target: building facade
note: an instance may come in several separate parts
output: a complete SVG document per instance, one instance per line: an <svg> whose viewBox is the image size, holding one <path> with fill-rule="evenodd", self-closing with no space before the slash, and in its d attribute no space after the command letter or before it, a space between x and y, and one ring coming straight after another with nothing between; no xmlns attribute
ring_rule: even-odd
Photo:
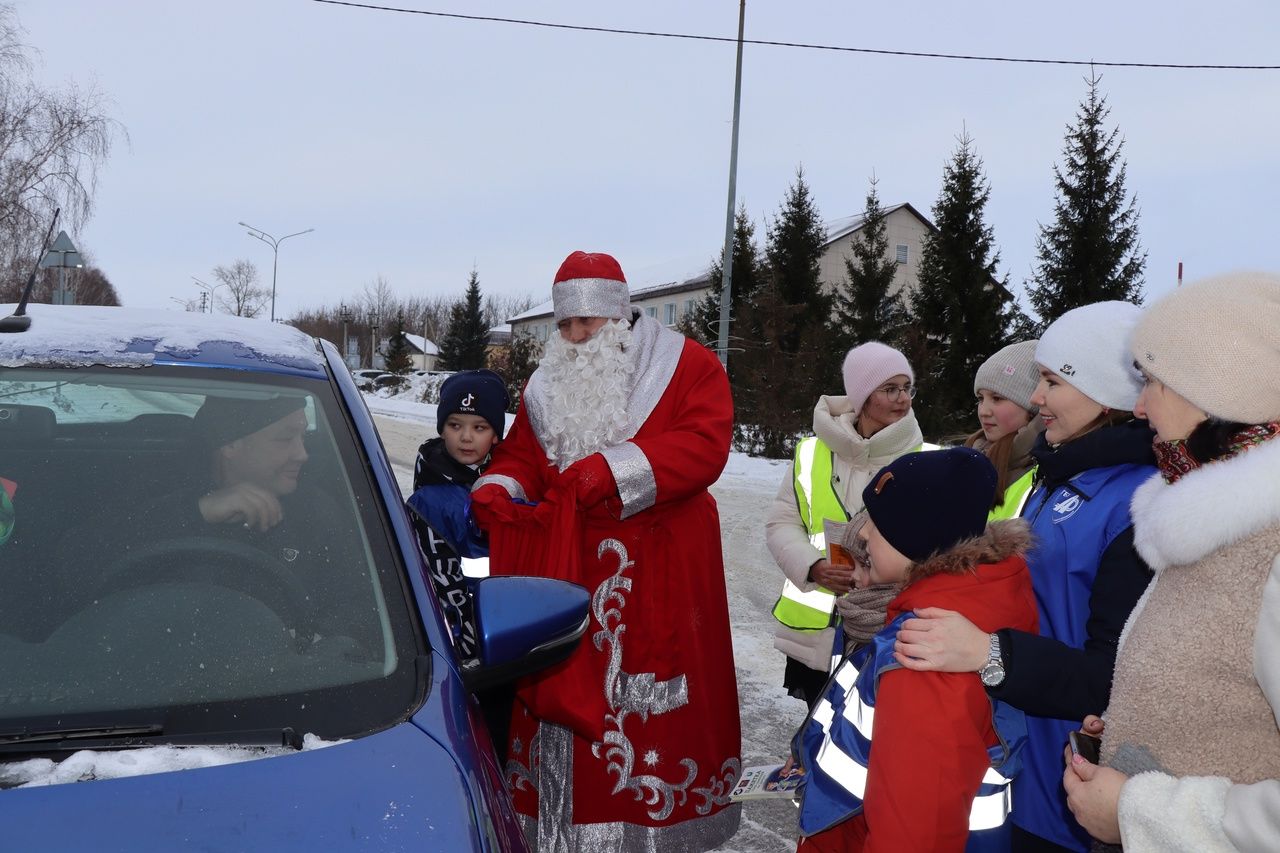
<svg viewBox="0 0 1280 853"><path fill-rule="evenodd" d="M918 280L918 265L925 235L938 229L909 203L901 203L885 209L888 250L897 265L892 293L912 292ZM676 327L711 291L710 271L683 280L638 288L631 292L632 305L671 328ZM845 259L851 255L851 243L865 223L865 216L858 214L825 223L827 238L819 263L820 282L830 291L846 280ZM512 335L528 334L544 342L556 330L551 301L547 301L509 320Z"/></svg>

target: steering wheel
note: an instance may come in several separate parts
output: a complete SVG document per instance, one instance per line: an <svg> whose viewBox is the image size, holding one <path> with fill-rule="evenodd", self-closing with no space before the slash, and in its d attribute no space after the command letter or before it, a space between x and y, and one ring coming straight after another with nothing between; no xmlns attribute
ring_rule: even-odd
<svg viewBox="0 0 1280 853"><path fill-rule="evenodd" d="M302 641L309 642L318 621L312 594L302 582L282 564L260 549L239 541L209 536L185 536L158 541L132 551L114 562L104 572L105 579L96 592L98 597L156 584L179 581L209 583L243 593L266 606Z"/></svg>

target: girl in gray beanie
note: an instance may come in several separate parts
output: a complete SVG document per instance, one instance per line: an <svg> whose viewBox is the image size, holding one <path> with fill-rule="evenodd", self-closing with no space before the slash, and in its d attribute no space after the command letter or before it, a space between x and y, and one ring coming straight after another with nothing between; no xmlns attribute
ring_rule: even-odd
<svg viewBox="0 0 1280 853"><path fill-rule="evenodd" d="M964 444L985 454L997 471L997 488L989 517L993 521L1018 516L1031 491L1035 474L1035 464L1030 451L1044 427L1038 416L1039 407L1030 401L1039 383L1039 369L1035 361L1036 339L1005 346L985 361L976 373L974 384L980 429L969 436Z"/></svg>

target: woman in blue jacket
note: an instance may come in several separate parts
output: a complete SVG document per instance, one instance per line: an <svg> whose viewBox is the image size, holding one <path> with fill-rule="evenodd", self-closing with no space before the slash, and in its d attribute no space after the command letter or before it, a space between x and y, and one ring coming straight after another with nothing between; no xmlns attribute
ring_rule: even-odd
<svg viewBox="0 0 1280 853"><path fill-rule="evenodd" d="M1038 464L1037 485L1021 515L1029 521L1035 542L1028 559L1039 612L1038 635L1004 628L988 635L956 612L924 607L901 630L895 652L907 669L978 673L990 695L1028 713L1028 733L1024 769L1013 784L1013 851L1088 851L1091 840L1070 815L1061 786L1064 744L1086 714L1098 714L1107 707L1118 639L1127 617L1150 580L1151 572L1134 550L1129 504L1133 491L1155 471L1151 429L1131 414L1142 384L1127 348L1127 338L1142 311L1126 302L1100 302L1069 311L1047 328L1035 350L1042 380L1032 398L1046 426L1032 453Z"/></svg>

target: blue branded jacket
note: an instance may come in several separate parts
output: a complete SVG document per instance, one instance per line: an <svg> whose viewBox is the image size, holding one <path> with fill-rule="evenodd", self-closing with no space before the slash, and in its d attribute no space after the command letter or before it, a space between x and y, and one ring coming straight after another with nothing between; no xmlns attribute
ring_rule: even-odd
<svg viewBox="0 0 1280 853"><path fill-rule="evenodd" d="M1000 632L1008 673L1004 684L988 693L1027 712L1028 739L1023 772L1013 784L1014 823L1026 831L1069 849L1088 851L1091 841L1068 811L1061 783L1066 736L1089 714L1100 714L1106 709L1119 634L1152 575L1134 549L1129 503L1135 489L1155 473L1151 431L1144 420L1099 429L1058 448L1049 448L1042 437L1033 452L1042 480L1022 510L1037 544L1027 556L1039 612L1039 635L1005 629Z"/></svg>

